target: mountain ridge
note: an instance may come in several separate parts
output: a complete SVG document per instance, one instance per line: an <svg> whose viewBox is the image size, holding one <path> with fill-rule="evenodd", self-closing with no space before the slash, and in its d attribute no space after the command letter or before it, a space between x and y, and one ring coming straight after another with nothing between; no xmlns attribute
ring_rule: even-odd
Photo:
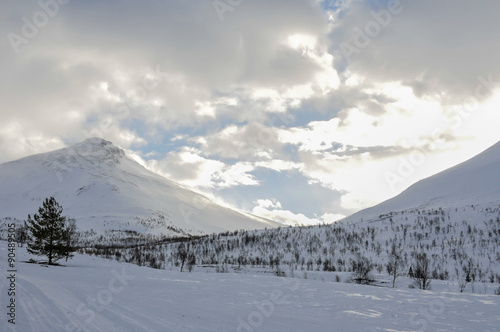
<svg viewBox="0 0 500 332"><path fill-rule="evenodd" d="M461 163L415 183L398 195L374 206L360 211L339 221L343 223L349 223L377 219L380 215L414 209L458 208L468 205L497 206L500 202L500 146L500 141L493 145L477 155Z"/></svg>

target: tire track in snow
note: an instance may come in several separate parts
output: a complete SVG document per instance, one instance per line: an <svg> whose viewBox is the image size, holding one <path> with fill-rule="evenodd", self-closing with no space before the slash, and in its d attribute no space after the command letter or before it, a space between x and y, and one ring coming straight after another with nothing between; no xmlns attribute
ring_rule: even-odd
<svg viewBox="0 0 500 332"><path fill-rule="evenodd" d="M134 310L128 306L118 303L113 306L117 308L111 311L122 320L127 320L141 328L144 326L145 321L149 322L149 324L153 323L158 326L158 330L154 329L145 329L144 331L152 332L155 331L174 331L182 329L182 326L179 324L174 324L170 321L143 311L139 314L136 310Z"/></svg>
<svg viewBox="0 0 500 332"><path fill-rule="evenodd" d="M101 313L97 312L95 318L90 322L85 321L86 316L81 317L77 315L77 309L80 304L85 303L85 297L87 293L83 290L77 291L73 288L68 288L67 285L61 285L54 283L49 283L38 280L29 280L24 276L21 282L25 285L20 287L24 292L19 296L23 298L22 307L31 318L28 320L37 322L34 326L31 323L31 331L36 332L53 332L64 331L81 332L124 331L116 328L116 325Z"/></svg>
<svg viewBox="0 0 500 332"><path fill-rule="evenodd" d="M65 325L72 321L66 316L67 315L54 305L53 301L44 294L37 286L23 278L21 278L17 286L19 290L19 307L17 315L18 322L22 324L24 319L25 320L30 322L31 331L37 332L48 331L46 332L60 331L64 331Z"/></svg>

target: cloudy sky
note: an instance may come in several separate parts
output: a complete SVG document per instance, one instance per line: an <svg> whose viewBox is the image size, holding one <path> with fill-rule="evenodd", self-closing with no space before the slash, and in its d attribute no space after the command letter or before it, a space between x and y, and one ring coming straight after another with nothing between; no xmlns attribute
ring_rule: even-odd
<svg viewBox="0 0 500 332"><path fill-rule="evenodd" d="M307 224L332 221L394 196L418 180L466 160L500 140L500 35L500 2L492 0L405 0L397 1L375 0L105 0L4 0L0 5L0 162L67 146L93 136L106 139L136 155L148 168L242 210L287 223Z"/></svg>

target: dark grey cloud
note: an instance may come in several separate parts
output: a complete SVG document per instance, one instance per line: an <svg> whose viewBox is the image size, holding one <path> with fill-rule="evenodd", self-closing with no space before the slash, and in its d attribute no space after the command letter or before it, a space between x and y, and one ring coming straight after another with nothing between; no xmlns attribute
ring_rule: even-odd
<svg viewBox="0 0 500 332"><path fill-rule="evenodd" d="M252 161L267 160L283 157L283 148L284 144L279 140L278 134L273 127L269 127L256 122L252 122L244 126L230 126L219 132L203 137L203 142L201 145L201 150L204 155L227 159L240 159Z"/></svg>
<svg viewBox="0 0 500 332"><path fill-rule="evenodd" d="M428 96L440 98L445 102L452 103L462 102L464 98L474 96L479 76L487 77L492 74L496 87L500 82L500 68L497 63L500 56L500 44L496 42L500 28L498 17L500 10L500 3L495 1L481 1L455 0L433 1L429 0L411 1L400 0L400 14L392 15L385 28L379 24L380 30L375 29L366 46L359 42L359 54L354 53L347 65L340 47L344 42L357 46L352 36L361 35L355 29L365 30L371 23L378 22L370 12L388 11L385 6L375 9L367 5L357 4L352 6L339 21L337 27L332 33L331 44L337 55L337 64L368 76L375 81L401 81L413 88L416 96Z"/></svg>

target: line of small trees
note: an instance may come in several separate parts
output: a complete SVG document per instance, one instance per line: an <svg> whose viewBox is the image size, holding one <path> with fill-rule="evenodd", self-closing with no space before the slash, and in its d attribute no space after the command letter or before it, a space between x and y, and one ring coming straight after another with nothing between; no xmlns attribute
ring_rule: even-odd
<svg viewBox="0 0 500 332"><path fill-rule="evenodd" d="M430 289L431 278L430 261L425 252L415 253L415 260L409 269L408 274L414 281L414 286L424 290ZM352 269L352 273L351 280L359 284L369 284L375 281L370 272L374 269L374 265L367 257L357 254L354 260L351 261ZM394 245L389 256L389 261L386 266L388 274L393 278L392 287L394 288L397 277L406 275L401 253Z"/></svg>

